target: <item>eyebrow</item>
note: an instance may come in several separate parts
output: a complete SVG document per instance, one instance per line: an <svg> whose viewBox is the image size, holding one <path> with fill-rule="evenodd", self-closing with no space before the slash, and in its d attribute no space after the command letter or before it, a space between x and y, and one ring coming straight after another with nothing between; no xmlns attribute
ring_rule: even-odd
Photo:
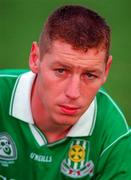
<svg viewBox="0 0 131 180"><path fill-rule="evenodd" d="M70 68L74 67L70 64L69 64L65 63L67 64L57 61L53 62L52 63L50 66L52 67L55 66L59 65L57 66L62 66L66 68Z"/></svg>
<svg viewBox="0 0 131 180"><path fill-rule="evenodd" d="M74 67L76 67L71 64L70 63L66 64L63 62L64 63L57 61L54 62L53 61L51 65L50 66L50 67L57 66L57 65L60 66L65 67L63 68L72 69ZM86 67L78 66L83 68L81 69L86 72L89 72L94 73L95 72L100 75L102 74L102 71L97 68L91 69L90 67Z"/></svg>

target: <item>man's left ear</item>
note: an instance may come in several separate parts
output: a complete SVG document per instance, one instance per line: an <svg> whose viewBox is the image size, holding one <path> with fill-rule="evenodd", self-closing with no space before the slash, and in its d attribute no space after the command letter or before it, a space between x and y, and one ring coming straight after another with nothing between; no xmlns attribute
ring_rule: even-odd
<svg viewBox="0 0 131 180"><path fill-rule="evenodd" d="M39 47L37 43L38 42L33 42L32 45L29 58L29 66L32 72L37 73L38 73L38 70L40 58Z"/></svg>
<svg viewBox="0 0 131 180"><path fill-rule="evenodd" d="M105 69L105 73L104 82L105 82L108 76L112 62L112 57L111 54L108 58L108 59L106 63Z"/></svg>

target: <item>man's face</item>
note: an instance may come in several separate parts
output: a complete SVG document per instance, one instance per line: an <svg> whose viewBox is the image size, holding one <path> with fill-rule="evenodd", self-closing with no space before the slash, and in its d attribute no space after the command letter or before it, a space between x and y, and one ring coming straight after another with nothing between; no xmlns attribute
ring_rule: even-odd
<svg viewBox="0 0 131 180"><path fill-rule="evenodd" d="M37 73L37 76L35 84L36 92L41 105L40 111L42 111L46 115L42 118L47 118L49 123L53 124L57 126L62 125L66 125L70 126L76 123L80 117L87 109L91 103L100 87L101 87L106 80L111 62L111 57L109 57L107 64L105 61L105 50L90 49L85 53L78 50L72 49L71 45L59 41L55 41L52 45L52 47L49 52L45 54L42 60L37 59L37 70L34 72ZM33 72L35 70L32 68Z"/></svg>

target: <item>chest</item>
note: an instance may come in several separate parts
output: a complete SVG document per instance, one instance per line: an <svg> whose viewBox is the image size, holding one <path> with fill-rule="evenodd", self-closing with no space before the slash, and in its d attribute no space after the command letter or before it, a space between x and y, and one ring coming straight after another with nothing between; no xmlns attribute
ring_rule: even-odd
<svg viewBox="0 0 131 180"><path fill-rule="evenodd" d="M91 179L94 174L95 165L97 160L97 153L93 149L91 141L87 138L68 138L49 144L48 143L45 136L33 125L27 125L26 123L18 124L16 126L15 122L14 124L6 126L1 127L0 134L0 175L9 179L16 179L20 180L24 179L35 180L50 179L48 180L58 179L58 180L78 178L84 180L85 178Z"/></svg>

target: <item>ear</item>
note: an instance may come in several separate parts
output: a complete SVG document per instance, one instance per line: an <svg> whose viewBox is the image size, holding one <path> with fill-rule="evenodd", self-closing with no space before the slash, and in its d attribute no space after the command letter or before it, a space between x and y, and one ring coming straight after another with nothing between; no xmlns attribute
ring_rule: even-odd
<svg viewBox="0 0 131 180"><path fill-rule="evenodd" d="M110 69L112 62L112 58L111 54L108 58L108 59L105 66L105 73L104 82L106 82Z"/></svg>
<svg viewBox="0 0 131 180"><path fill-rule="evenodd" d="M37 43L38 42L33 42L32 45L29 58L29 66L32 71L32 72L37 73L38 73L38 71L40 59L39 47Z"/></svg>

